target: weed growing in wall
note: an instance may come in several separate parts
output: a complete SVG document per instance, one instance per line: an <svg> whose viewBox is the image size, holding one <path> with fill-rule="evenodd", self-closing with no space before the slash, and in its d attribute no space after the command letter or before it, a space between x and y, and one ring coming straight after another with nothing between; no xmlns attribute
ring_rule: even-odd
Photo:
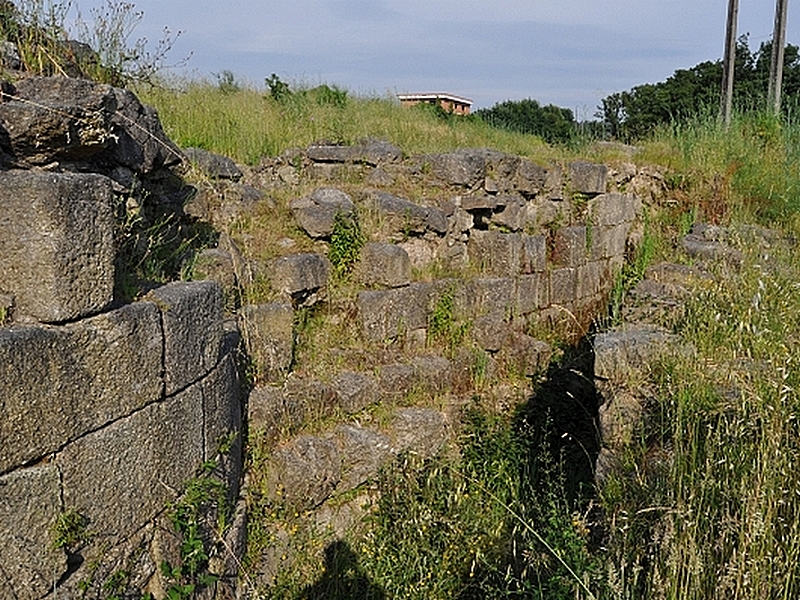
<svg viewBox="0 0 800 600"><path fill-rule="evenodd" d="M367 240L362 231L356 214L345 214L338 211L334 217L333 230L329 243L328 256L332 267L334 279L340 281L347 275L358 260L362 248Z"/></svg>

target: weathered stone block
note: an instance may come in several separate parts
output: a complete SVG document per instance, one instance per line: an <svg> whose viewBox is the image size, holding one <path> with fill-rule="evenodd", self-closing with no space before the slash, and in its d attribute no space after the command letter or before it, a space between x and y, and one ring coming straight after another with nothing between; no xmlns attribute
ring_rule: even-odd
<svg viewBox="0 0 800 600"><path fill-rule="evenodd" d="M410 364L395 364L383 365L379 368L380 388L382 394L388 397L392 397L401 396L410 392L417 386L419 382L415 368Z"/></svg>
<svg viewBox="0 0 800 600"><path fill-rule="evenodd" d="M616 192L601 195L590 200L588 206L591 221L593 225L610 226L633 222L641 209L641 201L637 198L633 196L625 195Z"/></svg>
<svg viewBox="0 0 800 600"><path fill-rule="evenodd" d="M479 267L484 274L501 277L509 277L519 274L521 267L522 244L519 234L509 234L494 230L473 230L470 235L469 241L467 246L468 254L471 263Z"/></svg>
<svg viewBox="0 0 800 600"><path fill-rule="evenodd" d="M429 229L438 233L446 232L447 221L440 209L422 206L386 192L375 192L371 197L372 206L379 214L383 220L383 226L388 234L401 239L411 234L422 235Z"/></svg>
<svg viewBox="0 0 800 600"><path fill-rule="evenodd" d="M360 160L365 163L370 165L374 165L397 162L401 160L403 155L402 151L399 147L384 140L379 140L374 139L363 142L360 147L361 151Z"/></svg>
<svg viewBox="0 0 800 600"><path fill-rule="evenodd" d="M330 439L315 436L303 435L289 443L276 449L272 456L267 487L267 491L271 498L297 508L312 508L320 505L328 498L340 481L342 469L342 462L336 442Z"/></svg>
<svg viewBox="0 0 800 600"><path fill-rule="evenodd" d="M429 283L417 283L406 287L382 291L364 291L359 293L358 302L362 334L368 341L377 341L395 337L402 333L427 327L427 320L435 295L435 288Z"/></svg>
<svg viewBox="0 0 800 600"><path fill-rule="evenodd" d="M624 258L627 246L628 234L630 230L631 224L626 222L617 225L592 227L592 232L589 255L591 260L598 260L616 258L614 257Z"/></svg>
<svg viewBox="0 0 800 600"><path fill-rule="evenodd" d="M166 394L170 395L188 386L208 374L220 360L224 334L223 325L223 308L222 291L217 283L209 281L195 282L174 282L152 291L148 296L161 309L164 334L164 363Z"/></svg>
<svg viewBox="0 0 800 600"><path fill-rule="evenodd" d="M303 300L317 292L327 284L330 271L330 263L324 255L313 253L302 253L285 256L270 262L270 277L275 288L299 301Z"/></svg>
<svg viewBox="0 0 800 600"><path fill-rule="evenodd" d="M492 223L505 228L511 231L517 232L523 229L527 220L527 208L525 200L519 196L506 195L497 198L497 203L501 208L494 213L491 218Z"/></svg>
<svg viewBox="0 0 800 600"><path fill-rule="evenodd" d="M337 486L337 492L343 492L351 490L377 476L380 468L391 456L391 441L388 436L380 432L351 425L340 425L334 432L334 438L338 448L342 466L341 478Z"/></svg>
<svg viewBox="0 0 800 600"><path fill-rule="evenodd" d="M103 533L102 541L113 543L123 541L152 518L174 499L204 459L203 423L203 393L200 385L195 385L165 402L151 405L129 417L125 418L69 444L55 459L62 475L64 505L88 518L92 530Z"/></svg>
<svg viewBox="0 0 800 600"><path fill-rule="evenodd" d="M491 352L499 351L505 344L510 334L510 326L506 319L505 313L493 312L478 318L474 321L470 331L473 339L481 349Z"/></svg>
<svg viewBox="0 0 800 600"><path fill-rule="evenodd" d="M597 335L594 342L595 354L595 362L594 373L596 377L617 382L625 382L636 373L648 368L650 361L669 352L674 352L680 348L679 338L663 329L651 325L629 326L624 329L614 330Z"/></svg>
<svg viewBox="0 0 800 600"><path fill-rule="evenodd" d="M289 303L276 302L262 305L248 305L241 308L239 315L241 326L244 332L249 353L259 374L269 380L279 380L288 373L292 361L294 337L294 310Z"/></svg>
<svg viewBox="0 0 800 600"><path fill-rule="evenodd" d="M378 385L375 379L365 374L349 371L344 371L339 374L332 383L332 387L336 396L338 404L346 413L355 413L360 411L374 403L378 398Z"/></svg>
<svg viewBox="0 0 800 600"><path fill-rule="evenodd" d="M517 168L515 181L517 190L521 193L527 196L532 196L538 194L544 187L547 175L547 171L545 168L535 164L528 160L522 159L519 163Z"/></svg>
<svg viewBox="0 0 800 600"><path fill-rule="evenodd" d="M604 194L606 191L608 172L607 166L603 164L597 164L581 161L577 161L569 164L569 169L570 187L573 192L592 195L595 194Z"/></svg>
<svg viewBox="0 0 800 600"><path fill-rule="evenodd" d="M110 180L100 175L11 171L0 173L0 253L3 257L0 267L0 290L15 295L16 312L44 322L57 322L75 319L100 311L112 301L114 281L114 221Z"/></svg>
<svg viewBox="0 0 800 600"><path fill-rule="evenodd" d="M309 196L297 199L291 202L290 207L300 227L310 236L316 238L329 238L333 232L335 220L337 215L344 217L351 218L355 211L355 207L349 195L342 191L334 188L319 188Z"/></svg>
<svg viewBox="0 0 800 600"><path fill-rule="evenodd" d="M522 258L521 273L525 274L534 273L540 273L546 271L547 247L547 243L544 235L521 235L522 247Z"/></svg>
<svg viewBox="0 0 800 600"><path fill-rule="evenodd" d="M468 318L474 317L493 312L505 313L513 311L516 301L516 289L515 280L511 278L476 278L465 283L463 287L458 290L455 299L456 314Z"/></svg>
<svg viewBox="0 0 800 600"><path fill-rule="evenodd" d="M612 280L610 276L607 272L607 264L603 261L594 261L581 266L577 268L577 285L576 294L577 298L586 298L602 292L610 292Z"/></svg>
<svg viewBox="0 0 800 600"><path fill-rule="evenodd" d="M496 196L483 193L476 193L462 196L460 201L462 209L466 211L493 211L497 206L497 200Z"/></svg>
<svg viewBox="0 0 800 600"><path fill-rule="evenodd" d="M3 541L3 560L0 569L0 597L17 600L33 600L43 597L51 590L67 569L67 557L64 549L55 547L52 529L62 511L59 473L56 467L51 464L17 471L0 478L0 537Z"/></svg>
<svg viewBox="0 0 800 600"><path fill-rule="evenodd" d="M288 409L292 413L302 414L304 419L316 419L324 417L332 413L336 406L336 395L332 386L315 378L291 373L284 384L284 392Z"/></svg>
<svg viewBox="0 0 800 600"><path fill-rule="evenodd" d="M136 95L128 89L112 88L117 104L116 110L111 117L113 125L113 136L107 141L108 149L98 158L102 161L122 165L138 173L148 173L165 166L178 164L184 159L180 150L165 133L155 109L141 103Z"/></svg>
<svg viewBox="0 0 800 600"><path fill-rule="evenodd" d="M485 152L481 150L467 149L461 149L452 153L435 155L430 157L432 172L435 177L449 184L468 187L472 187L483 181L486 175Z"/></svg>
<svg viewBox="0 0 800 600"><path fill-rule="evenodd" d="M208 176L215 179L226 179L236 181L240 180L243 176L242 172L237 166L233 160L228 157L213 153L200 148L185 148L184 153L189 161L195 165Z"/></svg>
<svg viewBox="0 0 800 600"><path fill-rule="evenodd" d="M588 250L587 245L587 228L584 226L571 226L558 229L555 233L553 240L553 245L551 259L554 265L559 266L563 266L576 267L586 262Z"/></svg>
<svg viewBox="0 0 800 600"><path fill-rule="evenodd" d="M322 144L318 145L312 145L307 148L306 155L309 159L315 162L334 163L343 163L356 161L359 157L359 148L356 146Z"/></svg>
<svg viewBox="0 0 800 600"><path fill-rule="evenodd" d="M251 391L248 401L248 425L249 431L263 437L259 437L269 449L284 436L294 432L302 423L304 418L304 407L298 403L288 400L285 396L282 389L274 386L258 386Z"/></svg>
<svg viewBox="0 0 800 600"><path fill-rule="evenodd" d="M401 247L395 244L373 243L367 243L362 250L358 270L360 280L366 285L376 285L390 287L401 287L409 284L411 280L411 263L408 253Z"/></svg>
<svg viewBox="0 0 800 600"><path fill-rule="evenodd" d="M431 393L444 391L451 385L453 377L453 367L451 362L447 359L441 356L435 355L428 355L424 356L418 356L411 361L411 365L414 369L418 384L420 388Z"/></svg>
<svg viewBox="0 0 800 600"><path fill-rule="evenodd" d="M103 151L109 143L112 135L111 117L118 106L111 86L99 85L87 80L63 77L28 77L16 82L13 94L18 98L0 104L0 124L7 133L8 138L6 142L15 158L33 164L46 164L54 161L69 160L85 160Z"/></svg>
<svg viewBox="0 0 800 600"><path fill-rule="evenodd" d="M526 315L534 312L549 305L549 298L548 279L546 274L540 273L520 276L516 281L516 300L514 313L517 315Z"/></svg>
<svg viewBox="0 0 800 600"><path fill-rule="evenodd" d="M550 303L556 305L566 305L575 301L577 290L577 269L567 267L567 268L556 269L550 272Z"/></svg>
<svg viewBox="0 0 800 600"><path fill-rule="evenodd" d="M159 311L152 303L141 302L64 327L16 326L0 328L0 403L4 415L0 422L0 473L58 450L68 442L159 399L162 394L162 337Z"/></svg>
<svg viewBox="0 0 800 600"><path fill-rule="evenodd" d="M443 414L431 409L409 407L396 410L389 429L393 447L393 452L411 451L424 458L433 456L440 450L447 438L446 420Z"/></svg>
<svg viewBox="0 0 800 600"><path fill-rule="evenodd" d="M508 337L507 342L500 353L501 358L513 369L518 373L530 377L534 377L546 371L553 353L552 348L546 343L521 333L516 333Z"/></svg>

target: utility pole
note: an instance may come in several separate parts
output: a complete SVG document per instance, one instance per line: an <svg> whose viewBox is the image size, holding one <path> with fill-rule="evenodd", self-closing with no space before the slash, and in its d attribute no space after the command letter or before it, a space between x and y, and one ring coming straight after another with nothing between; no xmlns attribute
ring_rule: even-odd
<svg viewBox="0 0 800 600"><path fill-rule="evenodd" d="M777 0L776 7L774 30L772 41L771 63L771 67L768 92L768 103L776 115L780 113L783 70L785 43L788 0Z"/></svg>
<svg viewBox="0 0 800 600"><path fill-rule="evenodd" d="M731 117L736 53L736 38L738 18L738 12L739 0L729 0L728 14L726 32L725 50L723 62L723 75L721 101L721 113L722 119L726 128L729 126Z"/></svg>

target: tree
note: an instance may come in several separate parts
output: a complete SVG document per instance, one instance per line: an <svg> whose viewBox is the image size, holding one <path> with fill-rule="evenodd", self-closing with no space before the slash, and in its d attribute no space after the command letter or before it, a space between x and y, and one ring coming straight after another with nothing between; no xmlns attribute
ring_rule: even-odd
<svg viewBox="0 0 800 600"><path fill-rule="evenodd" d="M616 139L633 140L645 136L658 125L685 120L705 111L715 111L718 104L722 80L722 61L705 61L689 69L676 70L665 82L639 85L628 91L615 93L602 100L597 115L603 122L608 135ZM764 42L754 53L749 49L747 36L741 36L737 42L734 81L734 105L739 111L765 108L770 68L772 42ZM786 46L784 58L784 96L787 100L786 105L791 105L793 97L796 106L800 89L800 49L790 44Z"/></svg>
<svg viewBox="0 0 800 600"><path fill-rule="evenodd" d="M483 121L495 127L527 134L538 135L550 143L568 143L576 136L576 124L573 112L569 109L563 108L553 105L541 106L538 101L531 99L525 99L520 101L506 101L496 104L491 109L479 109L475 114Z"/></svg>

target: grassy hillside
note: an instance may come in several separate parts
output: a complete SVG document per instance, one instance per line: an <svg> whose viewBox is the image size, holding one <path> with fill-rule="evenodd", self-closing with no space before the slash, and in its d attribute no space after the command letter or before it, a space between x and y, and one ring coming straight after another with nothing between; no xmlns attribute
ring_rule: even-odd
<svg viewBox="0 0 800 600"><path fill-rule="evenodd" d="M543 162L580 156L621 167L627 161L656 165L664 174L665 192L648 207L650 250L619 284L631 285L650 259L688 260L675 251L678 239L697 220L739 228L742 223L759 223L773 228L790 243L770 245L740 239L736 244L744 256L742 268L725 274L692 299L673 329L698 351L691 359L675 359L657 364L644 383L651 394L646 428L625 455L620 472L597 489L577 488L548 428L552 415L527 416L493 411L478 403L465 417L460 453L425 462L409 457L387 470L373 486L381 498L362 538L351 543L359 574L393 598L727 598L794 598L800 590L800 474L795 465L800 448L798 359L800 352L800 254L796 241L800 231L800 125L762 115L741 115L727 131L713 118L667 127L640 143L632 157L619 147L584 145L553 149L534 137L493 130L479 121L447 117L430 110L403 110L390 99L331 96L324 90L306 90L276 99L267 92L190 81L177 90L151 89L142 95L158 109L168 133L182 146L199 146L249 163L321 140L349 143L368 136L390 140L409 154L451 150L461 147L490 147ZM322 565L308 560L275 581L263 597L298 598L320 575ZM273 518L260 508L251 514L251 544L270 543L258 537L260 519ZM250 239L278 235L256 219L247 225ZM559 367L567 373L580 353L567 350ZM328 589L329 597L346 597L342 590ZM538 393L546 397L556 388L544 386ZM654 447L666 459L653 463ZM317 539L305 540L313 553Z"/></svg>

